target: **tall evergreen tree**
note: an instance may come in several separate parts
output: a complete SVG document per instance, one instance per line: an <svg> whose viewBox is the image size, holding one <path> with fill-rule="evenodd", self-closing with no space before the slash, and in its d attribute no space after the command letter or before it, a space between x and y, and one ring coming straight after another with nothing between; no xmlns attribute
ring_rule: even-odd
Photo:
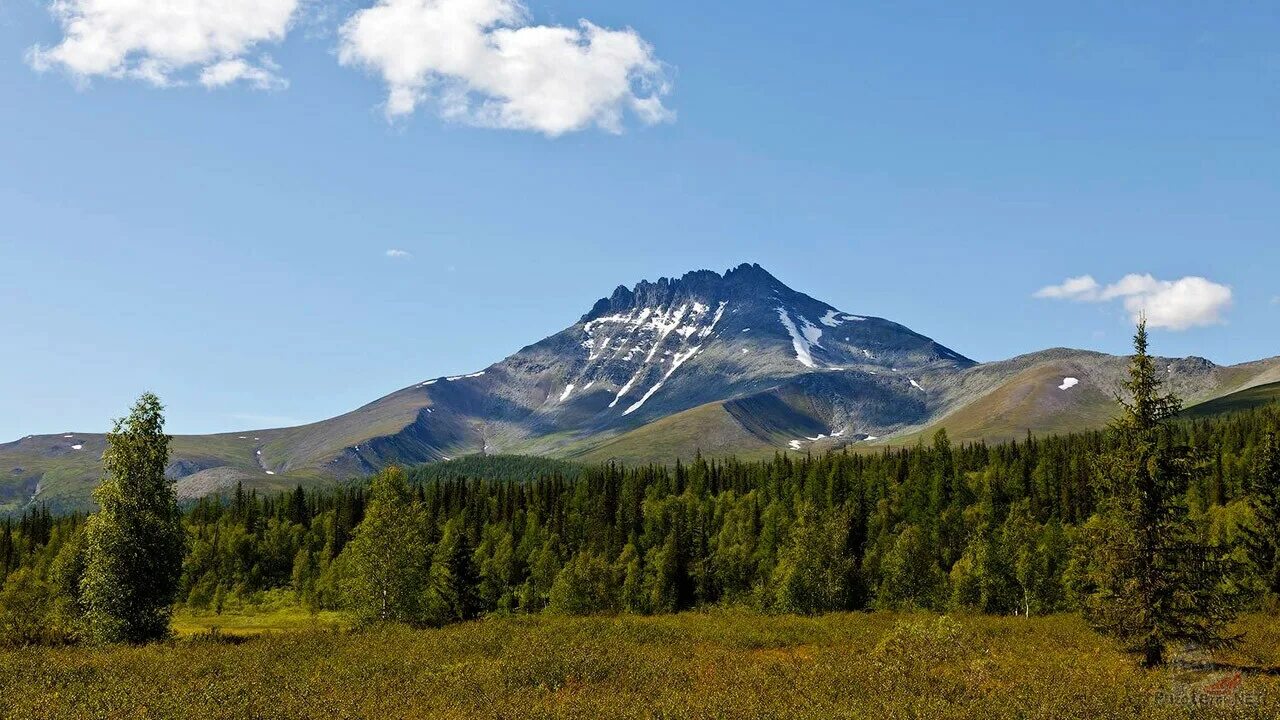
<svg viewBox="0 0 1280 720"><path fill-rule="evenodd" d="M1224 629L1234 615L1232 598L1221 586L1223 563L1215 549L1197 541L1183 501L1195 469L1189 449L1175 443L1168 423L1181 409L1180 401L1174 394L1162 392L1162 381L1149 354L1145 317L1138 324L1124 397L1118 399L1124 411L1111 427L1117 447L1100 459L1101 483L1108 492L1101 509L1108 530L1094 539L1111 547L1093 546L1097 557L1111 560L1093 564L1084 609L1087 617L1096 627L1128 644L1147 667L1164 664L1166 646L1177 641L1212 648L1231 642Z"/></svg>
<svg viewBox="0 0 1280 720"><path fill-rule="evenodd" d="M474 551L460 519L454 519L447 524L440 541L436 546L430 572L431 611L432 619L439 624L456 621L473 619L480 614L481 604L478 589L480 577L473 560Z"/></svg>
<svg viewBox="0 0 1280 720"><path fill-rule="evenodd" d="M80 584L89 637L96 642L145 642L166 637L182 568L185 540L173 482L165 477L171 438L163 432L163 406L155 395L147 392L140 397L128 417L117 421L107 437L107 448L103 456L104 480L92 494L99 508L86 522L84 541L84 576Z"/></svg>
<svg viewBox="0 0 1280 720"><path fill-rule="evenodd" d="M1254 526L1243 526L1244 543L1255 570L1264 583L1268 591L1275 595L1280 595L1280 438L1273 431L1269 436L1260 462L1254 476L1250 505L1255 517Z"/></svg>

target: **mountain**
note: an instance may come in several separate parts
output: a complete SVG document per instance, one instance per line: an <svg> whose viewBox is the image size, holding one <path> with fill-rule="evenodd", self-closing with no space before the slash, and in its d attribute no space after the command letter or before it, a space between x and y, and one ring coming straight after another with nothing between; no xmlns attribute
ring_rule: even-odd
<svg viewBox="0 0 1280 720"><path fill-rule="evenodd" d="M570 326L476 373L426 379L338 417L304 426L174 438L171 471L183 496L195 497L243 483L251 487L276 488L363 475L391 463L414 464L475 454L517 453L592 460L663 461L700 451L706 454L768 455L779 450L820 450L847 444L869 445L911 442L943 425L958 439L998 439L1100 426L1115 408L1111 398L1124 372L1125 358L1062 348L981 365L899 324L871 315L849 313L789 288L758 265L745 264L721 274L705 270L616 289ZM97 478L103 435L66 433L27 437L0 447L0 510L14 510L38 501L69 508L85 505ZM1206 401L1280 378L1280 360L1224 368L1199 358L1165 361L1173 386L1187 398Z"/></svg>

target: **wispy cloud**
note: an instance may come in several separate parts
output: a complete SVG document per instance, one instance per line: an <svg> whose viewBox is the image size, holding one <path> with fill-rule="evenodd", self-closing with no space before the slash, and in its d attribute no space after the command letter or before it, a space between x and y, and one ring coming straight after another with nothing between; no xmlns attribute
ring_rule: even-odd
<svg viewBox="0 0 1280 720"><path fill-rule="evenodd" d="M1231 287L1196 276L1190 276L1175 280L1159 280L1148 274L1128 274L1115 283L1103 286L1090 275L1069 278L1060 284L1043 287L1033 295L1038 298L1097 303L1120 300L1134 321L1144 314L1150 326L1175 330L1223 323L1226 310L1232 305L1233 296Z"/></svg>
<svg viewBox="0 0 1280 720"><path fill-rule="evenodd" d="M671 88L651 46L632 29L610 30L581 19L576 27L529 25L529 12L520 0L379 0L373 6L357 11L340 28L339 63L364 68L381 76L388 89L385 111L389 119L409 115L423 103L432 103L443 118L485 127L533 131L552 136L596 126L610 132L620 132L627 112L649 124L673 119L662 100Z"/></svg>
<svg viewBox="0 0 1280 720"><path fill-rule="evenodd" d="M392 248L385 251L385 256L394 259L406 259L412 257L411 253L405 250Z"/></svg>
<svg viewBox="0 0 1280 720"><path fill-rule="evenodd" d="M1100 286L1092 276L1086 275L1073 278L1069 278L1060 284L1043 287L1033 295L1038 298L1080 300L1091 299L1098 293Z"/></svg>
<svg viewBox="0 0 1280 720"><path fill-rule="evenodd" d="M225 87L238 82L243 82L258 90L281 90L288 87L288 81L278 74L279 68L269 57L263 56L258 67L239 58L222 61L204 68L200 74L199 80L201 84L210 89Z"/></svg>

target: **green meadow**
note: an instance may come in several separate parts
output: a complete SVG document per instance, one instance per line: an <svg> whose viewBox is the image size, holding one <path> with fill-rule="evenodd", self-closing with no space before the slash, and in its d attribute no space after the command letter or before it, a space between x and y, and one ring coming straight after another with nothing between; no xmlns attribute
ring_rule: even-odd
<svg viewBox="0 0 1280 720"><path fill-rule="evenodd" d="M145 646L41 647L0 651L0 693L6 718L934 718L1274 718L1280 715L1280 620L1268 614L1242 618L1243 644L1203 666L1143 670L1115 644L1090 630L1078 616L1066 614L1034 618L900 613L838 613L812 618L716 610L649 617L626 615L575 618L546 615L495 617L426 631L393 626L361 631L348 630L340 615L277 609L260 614L177 615L174 640Z"/></svg>

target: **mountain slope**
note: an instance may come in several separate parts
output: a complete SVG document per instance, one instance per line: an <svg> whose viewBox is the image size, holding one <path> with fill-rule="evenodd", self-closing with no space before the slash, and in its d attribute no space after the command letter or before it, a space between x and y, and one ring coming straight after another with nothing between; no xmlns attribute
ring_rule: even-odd
<svg viewBox="0 0 1280 720"><path fill-rule="evenodd" d="M1103 427L1117 412L1116 398L1127 375L1128 358L1089 351L1058 348L979 365L965 371L938 389L936 414L927 424L883 440L881 444L909 444L944 427L955 441L996 441L1016 439L1031 434L1061 433ZM1233 366L1219 366L1201 357L1181 358L1156 358L1157 366L1164 368L1167 388L1182 397L1186 405L1194 405L1269 381L1280 373L1280 357Z"/></svg>
<svg viewBox="0 0 1280 720"><path fill-rule="evenodd" d="M1280 381L1255 386L1190 406L1183 411L1182 417L1191 418L1202 418L1227 413L1251 409L1280 402Z"/></svg>
<svg viewBox="0 0 1280 720"><path fill-rule="evenodd" d="M298 427L175 438L170 473L184 498L217 492L241 482L253 487L284 487L298 482L318 483L367 474L390 463L415 464L474 454L516 453L597 460L665 461L699 451L709 454L767 455L779 450L820 450L845 444L905 442L945 425L957 439L996 439L1101 425L1112 411L1111 392L1123 374L1124 358L1060 348L983 366L889 319L848 313L789 288L759 266L745 264L721 274L705 270L616 289L570 326L476 373L423 380L338 417ZM30 437L0 446L0 511L19 509L34 502L81 508L98 478L103 435L68 434ZM1280 377L1280 365L1273 360L1225 369L1198 358L1168 361L1175 388L1190 399L1205 400Z"/></svg>

